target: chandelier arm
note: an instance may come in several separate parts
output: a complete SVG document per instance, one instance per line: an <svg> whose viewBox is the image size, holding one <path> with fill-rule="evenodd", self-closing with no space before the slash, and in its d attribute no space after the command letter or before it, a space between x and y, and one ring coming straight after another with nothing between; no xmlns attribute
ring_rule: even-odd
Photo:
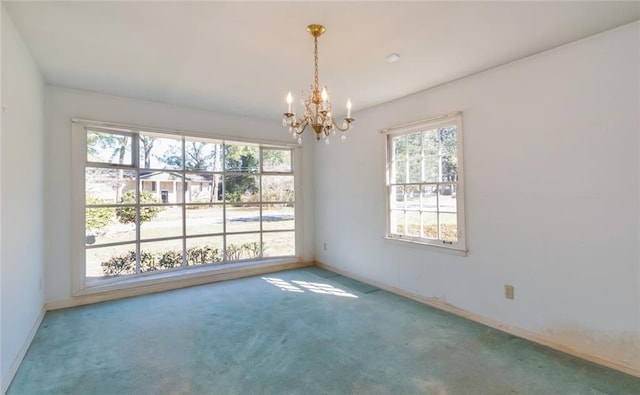
<svg viewBox="0 0 640 395"><path fill-rule="evenodd" d="M300 130L299 132L294 130L294 132L298 135L302 135L309 123L307 119L303 119L302 121L297 128Z"/></svg>
<svg viewBox="0 0 640 395"><path fill-rule="evenodd" d="M348 131L351 127L351 123L355 120L352 118L345 118L346 126L345 128L342 128L334 122L331 123L333 123L333 127L338 130L344 132Z"/></svg>

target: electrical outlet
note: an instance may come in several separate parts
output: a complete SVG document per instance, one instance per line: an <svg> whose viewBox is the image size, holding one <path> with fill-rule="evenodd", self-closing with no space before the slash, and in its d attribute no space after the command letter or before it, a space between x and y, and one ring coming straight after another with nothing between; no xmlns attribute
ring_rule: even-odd
<svg viewBox="0 0 640 395"><path fill-rule="evenodd" d="M323 250L326 251L327 251L327 244L325 241L323 244Z"/></svg>
<svg viewBox="0 0 640 395"><path fill-rule="evenodd" d="M513 300L514 298L514 287L513 285L505 284L504 288L505 298Z"/></svg>

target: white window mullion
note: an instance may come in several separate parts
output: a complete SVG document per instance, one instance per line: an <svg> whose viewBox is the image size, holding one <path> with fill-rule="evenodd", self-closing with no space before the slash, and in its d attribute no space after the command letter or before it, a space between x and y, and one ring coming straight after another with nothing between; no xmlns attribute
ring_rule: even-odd
<svg viewBox="0 0 640 395"><path fill-rule="evenodd" d="M421 183L418 187L419 189L418 194L419 192L419 214L420 222L419 220L420 232L420 237L425 238L424 226L423 219L423 192L422 188L427 179L425 171L425 162L424 131L420 135L420 142L421 164L420 162L421 170L421 180L420 178Z"/></svg>
<svg viewBox="0 0 640 395"><path fill-rule="evenodd" d="M140 221L140 193L141 195L140 186L141 182L140 179L139 146L139 133L134 133L132 140L132 145L133 165L135 168L136 179L135 180L135 222L134 220L135 228L136 264L135 275L138 276L141 274L141 249L140 240L141 236Z"/></svg>
<svg viewBox="0 0 640 395"><path fill-rule="evenodd" d="M442 237L440 229L440 192L441 184L437 182L436 189L436 219L437 219L436 223L437 229L436 227L437 235L438 239L441 241Z"/></svg>
<svg viewBox="0 0 640 395"><path fill-rule="evenodd" d="M186 143L185 136L182 136L181 141L182 139L182 200L181 204L182 218L182 257L183 255L182 263L182 267L187 267L188 265L187 259L186 234L186 187L187 183L186 178Z"/></svg>
<svg viewBox="0 0 640 395"><path fill-rule="evenodd" d="M226 193L226 142L223 142L222 147L222 171L221 176L222 190L222 194L221 198L222 202L222 214L223 236L223 241L222 260L223 264L227 262L227 253L226 255L227 247L226 212L227 212Z"/></svg>
<svg viewBox="0 0 640 395"><path fill-rule="evenodd" d="M408 137L406 134L404 137L405 143L404 141L405 151L405 184L409 182L410 178L410 167L409 154ZM405 189L405 202L406 200L406 187Z"/></svg>
<svg viewBox="0 0 640 395"><path fill-rule="evenodd" d="M440 182L444 181L443 178L442 159L443 155L442 150L442 139L440 130L437 131L438 145L438 180L436 181Z"/></svg>
<svg viewBox="0 0 640 395"><path fill-rule="evenodd" d="M263 256L263 202L262 198L263 194L262 186L262 176L264 172L264 154L261 146L259 149L259 164L258 168L259 174L258 173L259 185L259 218L260 222L259 231L259 255L261 259Z"/></svg>

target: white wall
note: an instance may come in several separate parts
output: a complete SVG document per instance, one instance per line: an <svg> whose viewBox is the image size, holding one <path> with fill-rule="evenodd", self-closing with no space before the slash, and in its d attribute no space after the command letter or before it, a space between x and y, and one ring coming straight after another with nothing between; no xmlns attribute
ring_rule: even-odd
<svg viewBox="0 0 640 395"><path fill-rule="evenodd" d="M240 137L289 143L291 140L286 130L282 128L280 122L248 118L181 107L158 103L49 86L47 86L45 95L46 101L45 161L47 165L45 171L45 212L46 294L46 303L70 300L72 288L71 275L71 250L78 247L71 244L71 118L78 118L203 133L233 137ZM311 141L307 140L303 148L303 199L304 203L303 228L304 237L302 259L311 262L314 258L313 191L311 185L313 154Z"/></svg>
<svg viewBox="0 0 640 395"><path fill-rule="evenodd" d="M8 385L21 353L28 344L31 331L41 316L44 302L41 282L43 275L43 143L44 87L41 75L29 52L15 28L14 24L2 6L2 112L0 162L1 209L0 244L1 284L1 356L0 369L3 390Z"/></svg>
<svg viewBox="0 0 640 395"><path fill-rule="evenodd" d="M357 122L347 143L316 152L314 169L317 261L428 298L435 298L479 316L539 335L545 339L640 370L639 152L640 106L640 21L522 60L354 114ZM378 130L455 111L463 110L468 254L467 258L403 246L384 240L384 138ZM515 285L515 301L503 298L504 283ZM322 249L322 242L327 242L327 252Z"/></svg>

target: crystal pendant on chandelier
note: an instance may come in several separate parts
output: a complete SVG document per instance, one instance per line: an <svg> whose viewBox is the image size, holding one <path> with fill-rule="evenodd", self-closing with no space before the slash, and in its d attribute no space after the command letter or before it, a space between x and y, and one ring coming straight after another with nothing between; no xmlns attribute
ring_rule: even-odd
<svg viewBox="0 0 640 395"><path fill-rule="evenodd" d="M288 107L287 112L284 113L282 122L283 126L288 128L294 139L297 137L298 144L302 143L301 135L305 131L307 126L311 125L316 134L316 140L325 139L326 144L329 144L329 137L336 134L336 130L343 132L342 137L343 142L346 138L346 133L351 127L354 120L351 116L352 104L349 98L346 105L347 109L347 114L340 126L334 121L328 92L326 86L319 90L318 67L318 37L325 32L325 27L318 24L307 25L307 30L314 38L314 82L309 93L309 97L301 102L304 108L304 114L298 119L292 106L293 97L290 91L286 98Z"/></svg>

